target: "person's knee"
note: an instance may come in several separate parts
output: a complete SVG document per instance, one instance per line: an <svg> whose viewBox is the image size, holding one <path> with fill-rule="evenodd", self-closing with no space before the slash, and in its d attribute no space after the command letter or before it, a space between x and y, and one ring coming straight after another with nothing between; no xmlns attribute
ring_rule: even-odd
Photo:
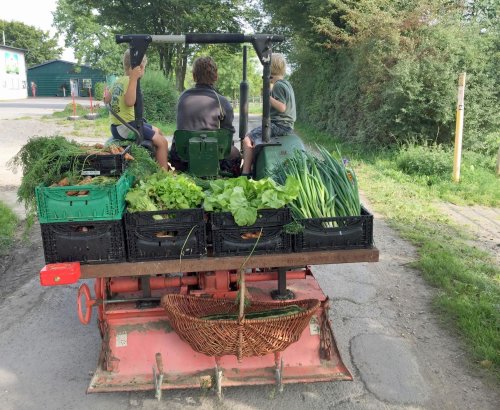
<svg viewBox="0 0 500 410"><path fill-rule="evenodd" d="M168 142L166 138L162 135L159 133L155 133L155 134L152 139L154 145L160 148L168 148Z"/></svg>
<svg viewBox="0 0 500 410"><path fill-rule="evenodd" d="M244 148L249 148L249 149L253 148L253 143L250 137L246 136L243 140L242 143Z"/></svg>

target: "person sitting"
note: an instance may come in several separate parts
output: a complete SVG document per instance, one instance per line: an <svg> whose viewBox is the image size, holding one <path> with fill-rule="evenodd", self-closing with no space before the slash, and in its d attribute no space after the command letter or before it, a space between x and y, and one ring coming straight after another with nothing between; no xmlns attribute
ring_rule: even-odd
<svg viewBox="0 0 500 410"><path fill-rule="evenodd" d="M131 66L130 51L128 48L123 55L123 64L125 75L117 79L112 86L110 90L104 97L104 102L111 105L111 109L130 125L135 128L138 128L135 119L134 106L136 102L137 81L144 75L147 59L145 55L140 65L132 69ZM156 127L144 121L143 128L143 136L145 140L151 140L156 149L156 159L160 166L167 170L169 169L168 160L168 142L161 131ZM128 138L130 131L126 125L122 124L118 118L111 116L111 132L113 137L119 140Z"/></svg>
<svg viewBox="0 0 500 410"><path fill-rule="evenodd" d="M271 57L271 63L270 68L271 72L270 81L272 88L270 95L270 117L271 137L283 136L291 133L296 119L296 110L294 92L290 83L284 79L286 71L286 61L282 53L273 53ZM252 170L253 160L253 152L256 144L262 144L262 127L260 126L251 130L245 137L242 142L243 148L243 164L242 175L250 176Z"/></svg>
<svg viewBox="0 0 500 410"><path fill-rule="evenodd" d="M214 89L214 85L218 79L218 72L216 62L210 57L199 57L194 61L192 71L195 86L183 92L179 98L177 106L177 130L197 131L206 130L229 129L234 135L235 129L233 125L234 113L229 100L220 94ZM236 176L240 174L241 156L239 150L233 145L229 156L220 162L221 169L229 172ZM176 150L174 137L169 155L170 162L177 171L185 171L188 167L188 163L179 157Z"/></svg>

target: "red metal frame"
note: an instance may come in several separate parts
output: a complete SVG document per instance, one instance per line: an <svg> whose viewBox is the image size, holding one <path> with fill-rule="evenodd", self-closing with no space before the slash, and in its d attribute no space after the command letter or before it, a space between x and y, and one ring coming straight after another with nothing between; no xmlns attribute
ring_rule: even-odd
<svg viewBox="0 0 500 410"><path fill-rule="evenodd" d="M135 303L123 303L111 304L109 298L103 306L103 333L102 348L98 368L90 384L88 392L145 390L155 390L155 385L152 370L159 354L162 359L164 379L161 388L166 389L204 387L211 387L216 364L216 359L196 352L174 332L162 307L139 308ZM281 353L283 364L282 383L289 383L340 380L352 380L350 373L341 361L330 326L328 318L328 300L309 270L304 270L302 279L292 279L288 281L288 288L293 291L297 299L318 298L323 304L302 334L300 340ZM276 383L276 357L272 354L260 357L245 358L239 363L234 356L223 356L218 362L222 377L222 386L270 384ZM251 300L271 300L270 294L276 287L276 280L263 280L248 283L248 289ZM152 296L160 296L167 291L174 292L175 288L165 288L152 291ZM262 278L273 277L267 272L263 272ZM133 297L138 295L133 292L124 296Z"/></svg>
<svg viewBox="0 0 500 410"><path fill-rule="evenodd" d="M232 386L276 383L277 379L284 383L342 380L352 380L351 375L340 359L328 316L328 301L307 265L367 262L378 262L379 251L375 248L269 255L257 255L249 259L242 257L211 257L207 258L80 266L78 262L47 265L40 271L40 282L45 286L76 283L80 279L95 278L93 299L87 284L79 288L77 304L79 317L82 323L90 323L92 306L97 308L97 323L103 340L97 369L88 388L88 392L146 390L155 389L157 398L161 398L161 389L196 387L210 387L214 379L219 395L222 386ZM237 274L243 263L247 267L246 278L248 294L251 300L269 301L273 291L281 296L290 293L297 300L314 298L321 301L321 306L297 342L288 347L285 351L260 357L244 358L240 363L232 356L213 358L196 352L174 332L163 309L156 303L165 294L171 292L217 298L235 298L238 289ZM293 266L307 266L302 269L288 268Z"/></svg>

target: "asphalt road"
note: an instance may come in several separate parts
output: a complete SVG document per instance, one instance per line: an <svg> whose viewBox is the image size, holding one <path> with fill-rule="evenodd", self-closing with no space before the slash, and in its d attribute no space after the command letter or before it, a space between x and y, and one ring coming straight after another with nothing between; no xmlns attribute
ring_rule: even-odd
<svg viewBox="0 0 500 410"><path fill-rule="evenodd" d="M152 392L84 394L96 366L101 343L95 320L86 327L79 323L76 312L76 293L78 285L45 288L39 285L38 272L44 264L39 225L35 226L27 241L19 243L6 258L0 258L0 406L1 410L76 409L213 409L340 409L451 409L497 409L499 395L469 364L466 353L457 336L443 328L431 304L434 292L410 266L416 257L416 251L387 226L379 215L375 215L375 243L381 254L380 262L373 264L323 265L312 268L324 292L330 297L333 328L342 359L355 378L352 382L317 383L286 385L284 395L278 395L272 386L225 388L225 402L219 403L210 392L195 389L164 392L161 403L155 400ZM29 136L43 129L36 120L10 120L5 110L16 109L19 117L30 116L32 100L26 100L26 109L0 102L0 144L16 151ZM15 186L18 180L6 171L0 175L0 196L10 186ZM52 109L49 100L35 109L48 113ZM23 137L19 138L11 133L14 124Z"/></svg>
<svg viewBox="0 0 500 410"><path fill-rule="evenodd" d="M68 104L72 103L72 97L40 97L34 98L30 97L30 98L19 100L6 100L0 101L0 119L14 119L26 116L37 116L50 114L55 110L62 110ZM82 105L90 105L90 101L89 98L76 98L75 102Z"/></svg>

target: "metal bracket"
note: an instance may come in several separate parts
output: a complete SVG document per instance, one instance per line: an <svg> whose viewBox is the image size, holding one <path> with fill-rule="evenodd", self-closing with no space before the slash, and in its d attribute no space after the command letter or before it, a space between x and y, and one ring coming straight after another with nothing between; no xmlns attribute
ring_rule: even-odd
<svg viewBox="0 0 500 410"><path fill-rule="evenodd" d="M275 374L276 386L278 393L282 394L284 389L283 384L283 371L284 365L282 357L280 352L276 352L275 355Z"/></svg>
<svg viewBox="0 0 500 410"><path fill-rule="evenodd" d="M162 389L161 389L163 382L164 375L163 370L163 365L161 353L156 353L155 357L156 361L156 369L155 366L152 367L153 371L153 377L155 385L155 398L159 401L161 400L162 394Z"/></svg>
<svg viewBox="0 0 500 410"><path fill-rule="evenodd" d="M222 401L223 397L222 390L222 381L223 373L220 366L219 367L220 362L220 358L216 357L215 359L216 363L215 368L215 390L218 400Z"/></svg>

